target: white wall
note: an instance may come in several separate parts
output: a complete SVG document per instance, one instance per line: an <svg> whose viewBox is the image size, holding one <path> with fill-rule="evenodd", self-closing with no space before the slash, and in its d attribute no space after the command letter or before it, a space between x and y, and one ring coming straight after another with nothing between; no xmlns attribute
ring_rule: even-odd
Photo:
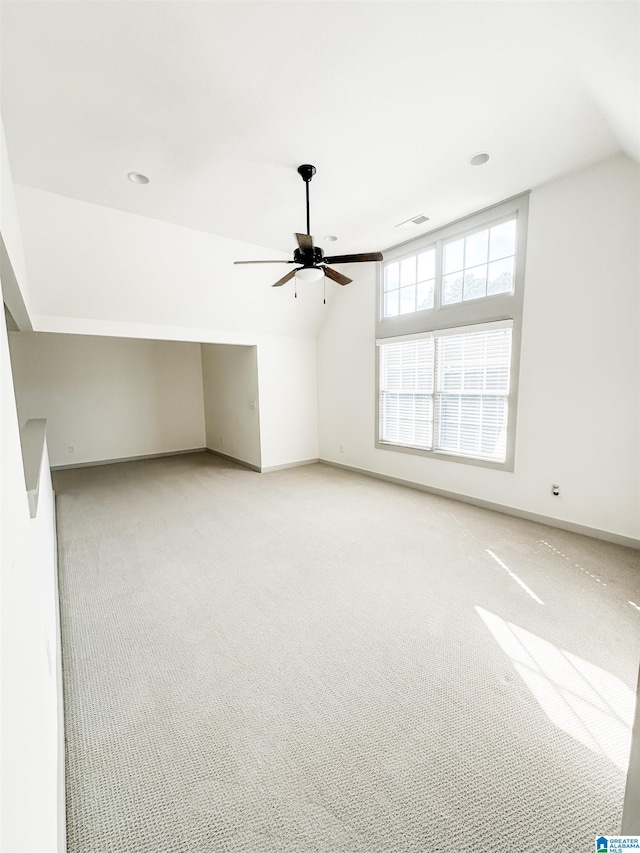
<svg viewBox="0 0 640 853"><path fill-rule="evenodd" d="M36 517L30 518L5 320L0 321L0 431L1 649L2 692L0 721L2 747L0 829L0 848L7 853L66 850L64 805L62 721L58 713L58 640L53 495L46 451L40 473L38 511ZM3 130L0 126L0 230L1 292L20 328L31 327L29 288L10 165Z"/></svg>
<svg viewBox="0 0 640 853"><path fill-rule="evenodd" d="M291 257L256 246L18 185L16 195L29 274L35 330L231 344L256 345L260 388L260 431L263 467L289 464L317 457L317 413L315 337L340 286L329 282L326 289L327 305L323 305L323 282L298 287L298 299L293 299L293 284L273 290L269 285L284 272L279 266L233 266L236 259ZM51 432L52 459L59 465L57 433ZM64 448L70 443L65 437L60 446Z"/></svg>
<svg viewBox="0 0 640 853"><path fill-rule="evenodd" d="M0 265L3 281L2 288L4 301L8 306L20 328L30 328L30 319L31 309L29 288L16 200L15 187L13 182L3 123L0 117Z"/></svg>
<svg viewBox="0 0 640 853"><path fill-rule="evenodd" d="M317 419L317 384L316 341L311 338L273 338L262 340L258 348L258 369L260 396L260 421L262 460L263 469L310 460L318 458Z"/></svg>
<svg viewBox="0 0 640 853"><path fill-rule="evenodd" d="M64 756L58 753L61 722L58 718L57 643L53 493L46 453L42 463L37 516L32 519L29 513L5 323L0 321L1 398L0 441L0 504L2 539L1 601L2 698L1 711L2 741L2 798L0 848L8 853L64 850L64 809L58 810L65 791L58 783L58 770L64 767Z"/></svg>
<svg viewBox="0 0 640 853"><path fill-rule="evenodd" d="M32 298L35 330L51 329L51 318L88 318L94 321L179 327L183 329L203 328L225 332L305 336L315 336L325 313L322 301L322 281L298 288L298 298L294 300L293 283L275 290L269 286L286 272L287 267L276 265L235 266L234 260L291 258L287 255L250 244L30 188L19 186L15 187ZM328 302L338 285L327 287ZM131 185L132 192L145 192L145 187ZM90 328L85 331L90 334L101 333ZM216 342L216 336L201 339Z"/></svg>
<svg viewBox="0 0 640 853"><path fill-rule="evenodd" d="M257 347L202 344L201 350L206 442L207 447L259 468L261 467L259 404L258 398Z"/></svg>
<svg viewBox="0 0 640 853"><path fill-rule="evenodd" d="M15 332L9 335L20 423L32 418L46 418L51 464L55 466L205 447L202 371L199 345L194 343ZM75 452L69 454L68 445L75 446Z"/></svg>
<svg viewBox="0 0 640 853"><path fill-rule="evenodd" d="M621 155L533 190L530 199L529 225L515 471L510 473L375 448L375 275L360 268L354 282L335 299L318 339L319 411L319 454L321 458L632 538L640 538L640 462L639 209L640 169L632 160ZM561 484L562 496L555 499L550 492L551 483Z"/></svg>

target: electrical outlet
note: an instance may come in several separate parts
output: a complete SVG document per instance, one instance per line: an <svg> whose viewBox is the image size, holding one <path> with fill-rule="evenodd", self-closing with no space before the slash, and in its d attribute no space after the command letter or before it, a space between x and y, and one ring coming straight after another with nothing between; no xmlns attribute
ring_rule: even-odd
<svg viewBox="0 0 640 853"><path fill-rule="evenodd" d="M345 445L341 444L339 446L339 451L340 453L344 453L344 446Z"/></svg>
<svg viewBox="0 0 640 853"><path fill-rule="evenodd" d="M250 401L249 404L248 403L250 409L255 410L256 408L256 401Z"/></svg>
<svg viewBox="0 0 640 853"><path fill-rule="evenodd" d="M560 486L557 484L552 484L551 488L551 492L553 496L560 496Z"/></svg>
<svg viewBox="0 0 640 853"><path fill-rule="evenodd" d="M68 452L70 453L74 453L75 451L75 446L71 444L69 445L68 446Z"/></svg>

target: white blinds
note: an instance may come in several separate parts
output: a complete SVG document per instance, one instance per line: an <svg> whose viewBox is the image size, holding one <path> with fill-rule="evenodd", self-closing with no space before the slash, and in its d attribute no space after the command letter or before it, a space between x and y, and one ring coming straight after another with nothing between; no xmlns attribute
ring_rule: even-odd
<svg viewBox="0 0 640 853"><path fill-rule="evenodd" d="M433 433L434 350L434 340L430 338L380 345L380 374L379 378L380 398L379 408L381 441L431 450Z"/></svg>
<svg viewBox="0 0 640 853"><path fill-rule="evenodd" d="M421 339L380 344L380 370L379 433L380 441L474 458L505 462L506 446L510 363L511 357L511 328L488 328L481 330L456 333L450 329L445 335L431 334Z"/></svg>

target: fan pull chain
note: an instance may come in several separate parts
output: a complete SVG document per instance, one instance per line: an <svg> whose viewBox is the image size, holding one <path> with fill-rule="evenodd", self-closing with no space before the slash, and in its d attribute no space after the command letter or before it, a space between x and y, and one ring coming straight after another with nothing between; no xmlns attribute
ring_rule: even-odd
<svg viewBox="0 0 640 853"><path fill-rule="evenodd" d="M294 295L297 300L297 279L294 275Z"/></svg>
<svg viewBox="0 0 640 853"><path fill-rule="evenodd" d="M326 276L323 275L323 304L326 305Z"/></svg>

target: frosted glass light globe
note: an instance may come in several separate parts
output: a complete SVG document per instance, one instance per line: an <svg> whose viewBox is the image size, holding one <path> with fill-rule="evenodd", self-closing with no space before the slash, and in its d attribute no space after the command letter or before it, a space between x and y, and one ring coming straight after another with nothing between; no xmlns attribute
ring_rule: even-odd
<svg viewBox="0 0 640 853"><path fill-rule="evenodd" d="M300 281L309 282L317 281L323 278L324 272L322 269L305 267L296 271L296 279Z"/></svg>

